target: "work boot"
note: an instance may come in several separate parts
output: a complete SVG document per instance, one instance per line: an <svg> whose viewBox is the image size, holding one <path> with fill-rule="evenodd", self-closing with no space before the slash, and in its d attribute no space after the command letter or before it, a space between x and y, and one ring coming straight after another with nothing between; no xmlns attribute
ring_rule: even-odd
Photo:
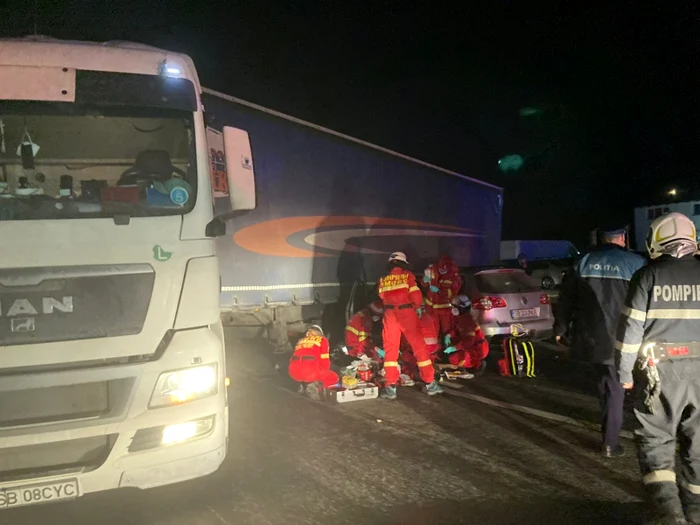
<svg viewBox="0 0 700 525"><path fill-rule="evenodd" d="M681 499L683 503L685 516L689 524L694 525L700 525L700 499L697 494L692 494L687 488L681 485Z"/></svg>
<svg viewBox="0 0 700 525"><path fill-rule="evenodd" d="M676 482L660 482L658 483L651 483L644 486L645 493L648 504L648 516L647 525L678 525L687 524L677 487Z"/></svg>
<svg viewBox="0 0 700 525"><path fill-rule="evenodd" d="M624 448L619 444L615 446L602 446L602 455L607 458L614 458L621 457L625 455Z"/></svg>
<svg viewBox="0 0 700 525"><path fill-rule="evenodd" d="M400 374L400 385L406 387L411 387L415 385L415 382L409 375L405 374Z"/></svg>
<svg viewBox="0 0 700 525"><path fill-rule="evenodd" d="M324 385L319 381L313 381L315 382L308 383L306 387L306 396L315 401L321 401L321 391Z"/></svg>
<svg viewBox="0 0 700 525"><path fill-rule="evenodd" d="M397 389L395 385L385 385L385 387L381 390L380 395L381 398L392 400L397 400Z"/></svg>
<svg viewBox="0 0 700 525"><path fill-rule="evenodd" d="M443 388L439 385L437 381L433 381L432 383L426 385L426 388L427 394L431 396L440 394L444 393L444 392Z"/></svg>
<svg viewBox="0 0 700 525"><path fill-rule="evenodd" d="M693 525L700 525L700 508L694 506L692 507L686 507L685 514L688 524Z"/></svg>

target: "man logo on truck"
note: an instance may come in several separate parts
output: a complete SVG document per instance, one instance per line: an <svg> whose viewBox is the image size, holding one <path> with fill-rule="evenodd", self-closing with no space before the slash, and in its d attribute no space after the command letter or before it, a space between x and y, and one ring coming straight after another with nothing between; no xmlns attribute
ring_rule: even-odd
<svg viewBox="0 0 700 525"><path fill-rule="evenodd" d="M10 329L12 333L25 332L35 332L35 317L24 317L39 315L40 311L29 299L21 298L13 301L7 309L4 308L2 302L0 302L0 317L10 317ZM41 313L47 315L55 313L57 311L65 313L73 313L73 296L63 296L60 300L53 297L43 297L41 301Z"/></svg>
<svg viewBox="0 0 700 525"><path fill-rule="evenodd" d="M28 317L26 318L15 318L11 319L11 332L15 333L18 332L35 332L35 319L32 317Z"/></svg>
<svg viewBox="0 0 700 525"><path fill-rule="evenodd" d="M39 315L39 309L27 299L22 298L15 299L6 310L4 306L4 303L0 302L0 317L15 317L20 315L29 316ZM56 312L73 313L73 296L64 296L59 300L53 297L43 297L41 304L41 313L48 315Z"/></svg>

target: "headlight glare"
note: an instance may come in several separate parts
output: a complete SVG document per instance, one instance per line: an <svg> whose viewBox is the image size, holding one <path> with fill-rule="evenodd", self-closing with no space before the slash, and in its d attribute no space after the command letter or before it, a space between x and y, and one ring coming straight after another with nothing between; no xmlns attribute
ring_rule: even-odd
<svg viewBox="0 0 700 525"><path fill-rule="evenodd" d="M218 392L217 365L215 364L162 373L158 379L149 406L151 408L176 405L210 396Z"/></svg>

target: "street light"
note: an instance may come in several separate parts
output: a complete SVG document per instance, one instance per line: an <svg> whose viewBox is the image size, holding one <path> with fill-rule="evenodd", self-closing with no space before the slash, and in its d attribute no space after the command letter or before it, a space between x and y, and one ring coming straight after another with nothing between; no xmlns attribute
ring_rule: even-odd
<svg viewBox="0 0 700 525"><path fill-rule="evenodd" d="M667 194L672 197L674 197L678 195L678 190L675 188L671 188L673 189L668 190Z"/></svg>

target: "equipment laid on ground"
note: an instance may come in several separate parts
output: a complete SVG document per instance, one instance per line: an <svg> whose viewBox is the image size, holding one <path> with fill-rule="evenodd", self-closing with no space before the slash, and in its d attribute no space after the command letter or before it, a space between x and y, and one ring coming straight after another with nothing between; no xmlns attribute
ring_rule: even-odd
<svg viewBox="0 0 700 525"><path fill-rule="evenodd" d="M341 377L340 385L325 390L325 399L332 402L341 403L374 399L378 398L379 390L379 386L372 382L375 375L375 365L368 356L363 356L341 369L340 373Z"/></svg>
<svg viewBox="0 0 700 525"><path fill-rule="evenodd" d="M504 357L498 363L501 376L511 376L535 378L535 354L534 347L531 341L523 337L514 336L504 339L503 344Z"/></svg>
<svg viewBox="0 0 700 525"><path fill-rule="evenodd" d="M328 399L337 403L347 403L355 401L368 400L378 398L379 388L374 384L358 382L355 388L349 389L329 389L327 396Z"/></svg>
<svg viewBox="0 0 700 525"><path fill-rule="evenodd" d="M475 377L473 373L469 372L465 369L449 363L439 363L435 365L436 372L435 373L436 377L440 377L448 380L463 379L472 379Z"/></svg>

